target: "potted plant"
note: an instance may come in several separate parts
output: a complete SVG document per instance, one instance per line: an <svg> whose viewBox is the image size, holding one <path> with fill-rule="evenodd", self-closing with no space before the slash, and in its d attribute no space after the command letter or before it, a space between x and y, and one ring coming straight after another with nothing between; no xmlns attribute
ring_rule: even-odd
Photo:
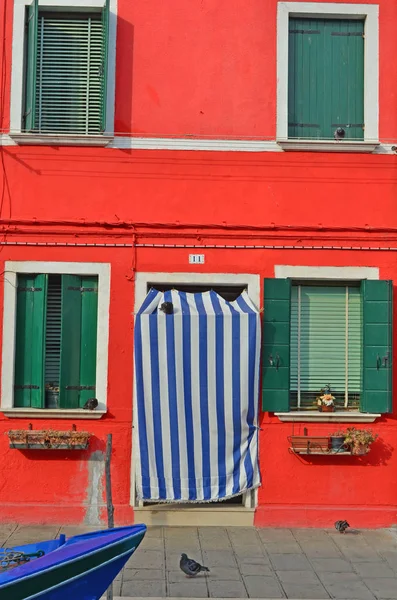
<svg viewBox="0 0 397 600"><path fill-rule="evenodd" d="M346 450L346 446L345 442L346 436L346 431L340 430L330 434L331 442L331 450L338 452L345 450Z"/></svg>
<svg viewBox="0 0 397 600"><path fill-rule="evenodd" d="M354 427L350 427L352 428L347 428L345 440L345 444L351 449L352 454L359 455L367 453L370 445L378 438L378 434L374 434L371 429L357 429Z"/></svg>
<svg viewBox="0 0 397 600"><path fill-rule="evenodd" d="M334 405L335 397L331 393L331 389L329 384L321 390L320 395L316 399L318 408L320 412L334 412Z"/></svg>

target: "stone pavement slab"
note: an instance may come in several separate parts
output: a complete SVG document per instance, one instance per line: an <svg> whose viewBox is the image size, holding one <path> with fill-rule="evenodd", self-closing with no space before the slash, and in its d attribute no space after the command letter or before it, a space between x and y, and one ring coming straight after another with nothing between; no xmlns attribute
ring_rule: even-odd
<svg viewBox="0 0 397 600"><path fill-rule="evenodd" d="M187 527L150 527L139 550L133 555L114 582L115 599L172 598L256 598L301 600L305 599L318 600L333 598L340 600L397 600L397 533L394 529L354 531L341 535L331 529L261 529L237 527ZM9 546L57 537L62 532L69 536L97 528L62 526L30 526L0 525L0 543ZM210 573L201 574L195 579L188 578L178 569L181 551L210 568Z"/></svg>

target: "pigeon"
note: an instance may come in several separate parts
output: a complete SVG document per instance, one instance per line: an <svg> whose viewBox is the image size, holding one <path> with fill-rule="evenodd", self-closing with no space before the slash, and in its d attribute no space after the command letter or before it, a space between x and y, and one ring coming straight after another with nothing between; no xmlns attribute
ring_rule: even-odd
<svg viewBox="0 0 397 600"><path fill-rule="evenodd" d="M166 314L172 314L173 312L173 306L172 302L163 302L160 307L160 310Z"/></svg>
<svg viewBox="0 0 397 600"><path fill-rule="evenodd" d="M181 556L180 565L180 569L187 575L191 577L195 576L202 571L209 572L209 570L207 567L203 566L194 560L193 559L189 559L187 555L183 553Z"/></svg>
<svg viewBox="0 0 397 600"><path fill-rule="evenodd" d="M98 405L98 400L95 398L89 398L83 407L83 409L88 410L94 410Z"/></svg>
<svg viewBox="0 0 397 600"><path fill-rule="evenodd" d="M350 526L346 520L340 520L336 522L335 523L335 529L341 533L345 533L345 532Z"/></svg>
<svg viewBox="0 0 397 600"><path fill-rule="evenodd" d="M342 127L338 127L335 131L334 134L334 138L335 140L339 140L344 139L346 133L344 129Z"/></svg>

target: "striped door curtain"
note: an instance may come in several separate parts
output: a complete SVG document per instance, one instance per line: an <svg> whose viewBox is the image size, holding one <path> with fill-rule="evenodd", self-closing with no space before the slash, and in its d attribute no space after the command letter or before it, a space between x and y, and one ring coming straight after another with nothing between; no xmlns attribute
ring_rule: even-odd
<svg viewBox="0 0 397 600"><path fill-rule="evenodd" d="M215 292L189 293L174 290L163 292L151 289L136 317L134 339L135 368L136 428L135 436L136 492L140 500L167 502L209 502L230 498L260 485L258 461L258 397L261 332L259 314L245 291L234 301L229 303ZM161 308L163 302L172 302L173 314L165 314Z"/></svg>

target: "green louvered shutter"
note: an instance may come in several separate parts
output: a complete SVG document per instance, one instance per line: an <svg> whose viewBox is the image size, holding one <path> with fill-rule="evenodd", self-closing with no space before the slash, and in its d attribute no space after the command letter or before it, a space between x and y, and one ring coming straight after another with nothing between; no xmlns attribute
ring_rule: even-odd
<svg viewBox="0 0 397 600"><path fill-rule="evenodd" d="M361 408L362 412L383 413L392 413L392 325L393 281L364 280L362 284L363 310L363 395Z"/></svg>
<svg viewBox="0 0 397 600"><path fill-rule="evenodd" d="M14 381L14 406L19 407L44 408L44 356L47 279L47 275L18 275L16 328L15 370Z"/></svg>
<svg viewBox="0 0 397 600"><path fill-rule="evenodd" d="M106 0L102 13L102 75L101 98L101 131L105 131L106 127L106 111L107 105L106 101L107 97L108 65L109 30L110 8L110 0Z"/></svg>
<svg viewBox="0 0 397 600"><path fill-rule="evenodd" d="M106 95L104 88L106 84L106 69L104 65L104 27L109 28L101 13L83 14L55 13L42 11L39 15L37 43L36 97L35 108L35 129L41 133L96 134L103 132L103 117L105 109Z"/></svg>
<svg viewBox="0 0 397 600"><path fill-rule="evenodd" d="M288 88L288 134L290 138L305 138L334 139L334 132L339 127L345 128L346 134L345 139L363 139L364 113L364 21L349 19L317 19L291 18L289 22L289 65Z"/></svg>
<svg viewBox="0 0 397 600"><path fill-rule="evenodd" d="M62 321L61 354L60 399L61 408L81 408L87 399L95 396L96 374L97 317L98 285L98 278L72 275L62 275Z"/></svg>
<svg viewBox="0 0 397 600"><path fill-rule="evenodd" d="M361 388L362 329L360 288L352 286L321 286L297 285L292 287L291 302L291 407L303 410L316 408L315 399L321 389L330 384L337 405L341 407L358 408Z"/></svg>
<svg viewBox="0 0 397 600"><path fill-rule="evenodd" d="M26 88L24 114L24 129L29 132L34 129L36 94L36 80L37 58L38 21L38 0L34 0L32 4L27 7L26 40L27 46L26 75Z"/></svg>
<svg viewBox="0 0 397 600"><path fill-rule="evenodd" d="M284 412L289 410L290 378L290 317L291 295L291 283L289 279L264 279L264 315L262 367L263 371L262 388L262 407L264 411L275 412Z"/></svg>

